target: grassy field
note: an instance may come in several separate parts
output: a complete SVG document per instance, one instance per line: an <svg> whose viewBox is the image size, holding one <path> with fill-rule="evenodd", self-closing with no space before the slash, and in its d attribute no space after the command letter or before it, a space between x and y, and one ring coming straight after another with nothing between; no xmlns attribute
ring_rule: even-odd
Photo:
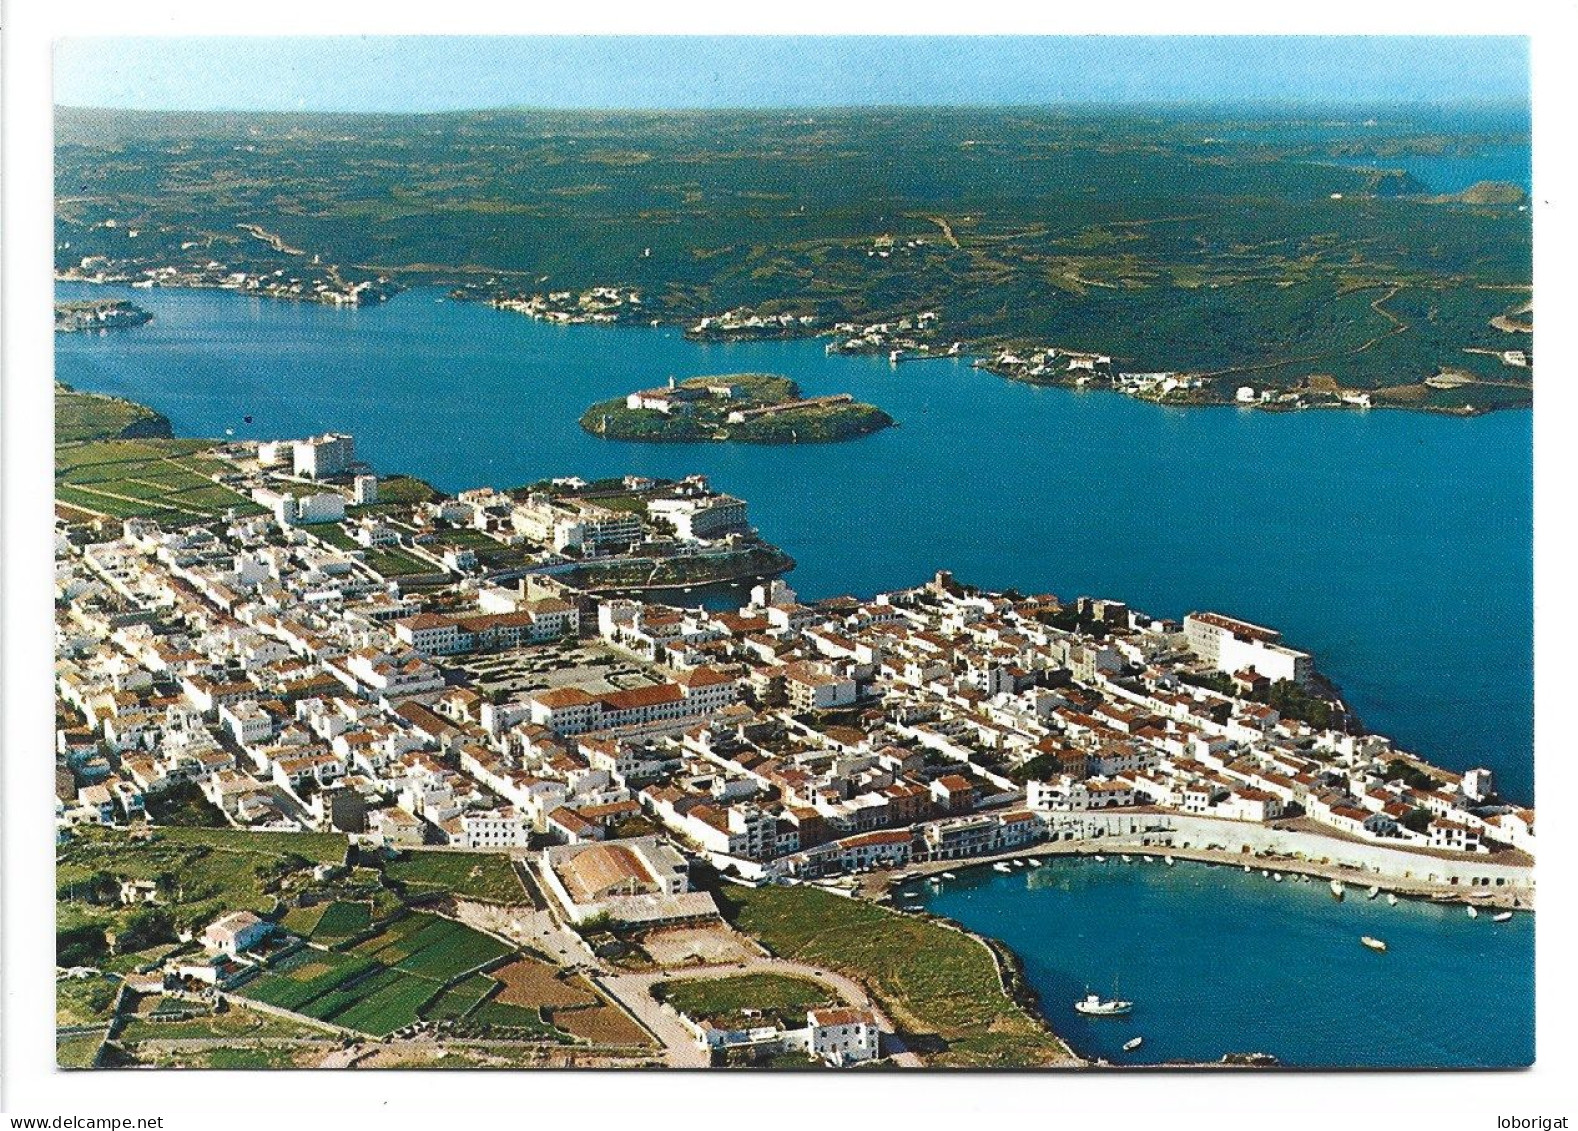
<svg viewBox="0 0 1578 1131"><path fill-rule="evenodd" d="M57 1048L56 1063L61 1069L89 1069L103 1041L100 1035L91 1036L71 1036L57 1039Z"/></svg>
<svg viewBox="0 0 1578 1131"><path fill-rule="evenodd" d="M467 993L460 986L476 987L475 979L467 979L448 994L444 984L510 953L508 945L455 921L424 913L407 913L348 951L314 950L299 952L242 988L242 995L323 1021L380 1037L419 1020L444 995L443 1015L452 1016ZM360 917L348 909L366 909L364 904L332 904L317 925L319 930L337 908L346 925ZM489 979L484 992L493 988Z"/></svg>
<svg viewBox="0 0 1578 1131"><path fill-rule="evenodd" d="M447 891L459 897L504 904L528 903L528 897L508 858L502 855L417 850L385 865L384 872L388 879L415 893L430 891Z"/></svg>
<svg viewBox="0 0 1578 1131"><path fill-rule="evenodd" d="M952 1067L1026 1067L1056 1063L1070 1057L1065 1045L1003 992L992 956L983 944L959 932L867 903L807 888L771 886L755 889L726 884L717 893L720 905L730 922L781 956L834 968L862 982L903 1033L905 1042L933 1065Z"/></svg>
<svg viewBox="0 0 1578 1131"><path fill-rule="evenodd" d="M55 443L59 445L104 439L170 436L170 425L165 417L145 406L120 398L78 391L57 383L55 387Z"/></svg>
<svg viewBox="0 0 1578 1131"><path fill-rule="evenodd" d="M124 1044L144 1042L200 1039L229 1040L239 1042L260 1039L324 1039L327 1034L320 1028L247 1008L233 1006L222 1013L210 1013L180 1021L129 1020L118 1032L117 1040Z"/></svg>
<svg viewBox="0 0 1578 1131"><path fill-rule="evenodd" d="M790 1029L803 1026L807 1009L828 1004L837 1004L837 999L826 987L808 979L769 973L753 973L713 979L687 979L662 984L654 988L654 995L693 1019L706 1019L723 1026L778 1023ZM756 1011L756 1016L750 1016L746 1011Z"/></svg>
<svg viewBox="0 0 1578 1131"><path fill-rule="evenodd" d="M371 924L372 916L370 907L367 903L337 901L327 906L312 931L312 941L331 945L338 941L349 938L367 929Z"/></svg>
<svg viewBox="0 0 1578 1131"><path fill-rule="evenodd" d="M444 991L423 1010L423 1017L428 1020L440 1021L447 1020L458 1020L464 1017L496 989L496 984L491 977L481 974L476 974L462 980Z"/></svg>
<svg viewBox="0 0 1578 1131"><path fill-rule="evenodd" d="M119 981L99 977L83 979L63 979L56 982L57 1025L85 1025L107 1022L120 989Z"/></svg>
<svg viewBox="0 0 1578 1131"><path fill-rule="evenodd" d="M249 498L213 481L213 476L229 469L224 463L198 454L213 445L201 440L148 439L126 440L91 440L56 448L56 500L80 509L115 518L146 517L177 524L207 521L232 509L241 514L262 514L264 509Z"/></svg>
<svg viewBox="0 0 1578 1131"><path fill-rule="evenodd" d="M166 890L163 905L177 923L200 928L224 913L241 909L267 915L277 903L272 886L278 877L304 876L314 864L344 860L346 839L336 834L252 833L228 829L171 827L159 829L151 840L133 840L121 831L84 829L56 851L57 931L87 926L115 931L122 929L136 913L130 909L88 902L88 889L93 878L163 880ZM125 965L130 959L125 956L114 964Z"/></svg>

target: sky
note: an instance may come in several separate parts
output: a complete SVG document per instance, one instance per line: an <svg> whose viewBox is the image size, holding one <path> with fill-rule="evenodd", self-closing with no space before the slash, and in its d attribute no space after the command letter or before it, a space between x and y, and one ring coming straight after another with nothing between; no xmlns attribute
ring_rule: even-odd
<svg viewBox="0 0 1578 1131"><path fill-rule="evenodd" d="M1528 95L1528 41L1521 37L1100 37L657 37L621 36L514 37L69 38L55 44L56 104L154 110L298 110L354 112L420 112L507 107L640 109L860 105L1037 105L1071 103L1241 102L1372 103L1526 102Z"/></svg>

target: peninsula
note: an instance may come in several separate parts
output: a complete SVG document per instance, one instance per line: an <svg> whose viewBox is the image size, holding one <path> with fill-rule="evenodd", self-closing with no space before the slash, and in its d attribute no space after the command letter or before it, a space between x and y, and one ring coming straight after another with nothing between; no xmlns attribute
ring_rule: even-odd
<svg viewBox="0 0 1578 1131"><path fill-rule="evenodd" d="M610 439L670 442L737 442L767 444L818 443L852 439L887 428L896 422L875 405L858 402L848 393L805 398L795 381L771 374L741 374L689 378L681 383L670 379L667 386L641 390L590 406L579 420L583 430Z"/></svg>
<svg viewBox="0 0 1578 1131"><path fill-rule="evenodd" d="M419 283L553 324L668 325L704 342L825 336L838 352L880 351L899 361L955 355L1012 380L1101 388L1176 405L1230 404L1269 410L1387 408L1470 414L1532 403L1534 356L1529 323L1510 312L1532 299L1528 193L1488 167L1481 184L1446 193L1401 167L1452 153L1469 156L1527 146L1527 118L1516 113L1397 110L1384 130L1281 110L1245 116L975 108L850 110L811 119L747 111L668 112L659 131L648 114L509 111L454 114L439 128L420 117L141 115L63 107L58 120L56 267L58 279L234 289L237 293L359 306Z"/></svg>
<svg viewBox="0 0 1578 1131"><path fill-rule="evenodd" d="M990 863L999 872L1080 850L1188 857L1327 879L1334 897L1463 900L1492 928L1532 905L1535 813L1501 798L1488 768L1449 773L1363 730L1303 653L1272 629L1207 610L1169 621L1111 600L981 590L941 573L919 587L804 602L781 580L765 581L732 609L685 607L604 589L588 567L763 550L737 500L702 479L550 480L506 492L481 487L451 496L366 466L348 434L262 441L125 440L116 417L92 440L87 421L110 407L61 390L78 423L58 444L56 796L61 1063L207 1063L167 1032L230 1042L227 1064L430 1066L438 1049L457 1067L793 1064L1056 1068L1087 1063L1053 1031L1013 953L915 905L907 880Z"/></svg>

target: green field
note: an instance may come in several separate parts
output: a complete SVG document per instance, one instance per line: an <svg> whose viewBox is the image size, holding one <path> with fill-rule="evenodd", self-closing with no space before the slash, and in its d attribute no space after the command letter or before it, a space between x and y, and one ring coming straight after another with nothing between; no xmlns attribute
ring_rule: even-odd
<svg viewBox="0 0 1578 1131"><path fill-rule="evenodd" d="M370 927L372 916L370 907L367 903L337 901L327 906L323 914L314 926L311 936L313 941L329 944L352 937Z"/></svg>
<svg viewBox="0 0 1578 1131"><path fill-rule="evenodd" d="M198 1039L227 1040L238 1042L265 1039L323 1039L328 1035L322 1029L255 1010L233 1006L223 1013L209 1013L179 1021L158 1021L135 1019L126 1022L117 1033L117 1040L124 1044L148 1041L164 1041Z"/></svg>
<svg viewBox="0 0 1578 1131"><path fill-rule="evenodd" d="M780 956L833 968L861 982L902 1031L905 1042L933 1065L951 1067L1029 1067L1069 1061L1070 1055L1063 1043L1003 992L991 953L978 941L958 931L870 904L805 887L768 886L756 889L726 884L715 894L728 920Z"/></svg>
<svg viewBox="0 0 1578 1131"><path fill-rule="evenodd" d="M476 974L462 980L444 991L430 1003L423 1013L425 1019L437 1021L446 1020L459 1020L465 1016L497 988L497 983L491 978L482 974Z"/></svg>
<svg viewBox="0 0 1578 1131"><path fill-rule="evenodd" d="M90 1068L103 1042L102 1035L74 1036L57 1038L56 1064L63 1069L85 1069Z"/></svg>
<svg viewBox="0 0 1578 1131"><path fill-rule="evenodd" d="M806 1010L822 1005L839 1004L838 997L825 986L808 979L769 973L755 973L712 979L686 979L654 986L654 996L695 1020L705 1019L724 1027L770 1024L776 1023L788 1029L804 1026ZM754 1017L747 1011L757 1011Z"/></svg>
<svg viewBox="0 0 1578 1131"><path fill-rule="evenodd" d="M367 549L363 558L364 563L387 579L431 574L441 574L445 572L442 566L422 559L399 547L382 547L375 549Z"/></svg>
<svg viewBox="0 0 1578 1131"><path fill-rule="evenodd" d="M446 983L512 952L508 945L457 922L426 913L412 912L400 916L378 933L346 951L309 949L296 953L242 988L242 995L350 1029L381 1036L415 1022L443 993L451 1011L469 990L444 991ZM349 925L355 908L366 909L364 904L332 904L318 924L319 931L332 913ZM475 978L459 983L475 990Z"/></svg>
<svg viewBox="0 0 1578 1131"><path fill-rule="evenodd" d="M523 904L530 901L508 858L504 855L416 850L384 865L384 874L391 881L413 892L446 891L460 897L502 904Z"/></svg>
<svg viewBox="0 0 1578 1131"><path fill-rule="evenodd" d="M160 911L168 912L174 925L200 929L224 913L243 909L268 915L277 903L272 885L280 879L306 878L314 864L344 861L346 838L336 834L260 833L192 827L161 827L150 840L140 841L114 830L80 830L56 852L57 930L63 934L77 927L122 932L139 912L106 902L92 902L91 887L95 878L112 880L135 879L160 881L163 892ZM117 966L133 962L133 955L109 960Z"/></svg>
<svg viewBox="0 0 1578 1131"><path fill-rule="evenodd" d="M512 951L509 945L455 921L423 913L408 913L391 928L356 947L357 953L366 955L385 965L442 982L495 961Z"/></svg>
<svg viewBox="0 0 1578 1131"><path fill-rule="evenodd" d="M263 508L245 496L214 482L212 476L229 470L223 462L197 454L213 445L199 440L144 439L138 440L95 440L56 448L56 498L63 503L110 517L147 517L176 524L207 521L232 509L241 514L263 514Z"/></svg>
<svg viewBox="0 0 1578 1131"><path fill-rule="evenodd" d="M146 406L119 398L78 391L58 383L55 387L55 444L60 445L93 440L147 437L167 437L171 436L169 420Z"/></svg>

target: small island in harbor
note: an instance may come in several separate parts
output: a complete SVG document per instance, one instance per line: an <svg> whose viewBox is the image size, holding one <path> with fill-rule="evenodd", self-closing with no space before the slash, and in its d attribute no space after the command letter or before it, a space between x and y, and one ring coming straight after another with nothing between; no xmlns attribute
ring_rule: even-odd
<svg viewBox="0 0 1578 1131"><path fill-rule="evenodd" d="M152 320L152 314L124 299L65 301L55 303L55 331L60 332L75 332L127 328L143 325Z"/></svg>
<svg viewBox="0 0 1578 1131"><path fill-rule="evenodd" d="M772 374L734 374L696 377L637 392L591 405L582 415L580 425L590 433L612 439L679 442L726 441L767 444L818 443L853 439L894 425L894 419L875 405L859 402L847 393L806 398L793 380Z"/></svg>

